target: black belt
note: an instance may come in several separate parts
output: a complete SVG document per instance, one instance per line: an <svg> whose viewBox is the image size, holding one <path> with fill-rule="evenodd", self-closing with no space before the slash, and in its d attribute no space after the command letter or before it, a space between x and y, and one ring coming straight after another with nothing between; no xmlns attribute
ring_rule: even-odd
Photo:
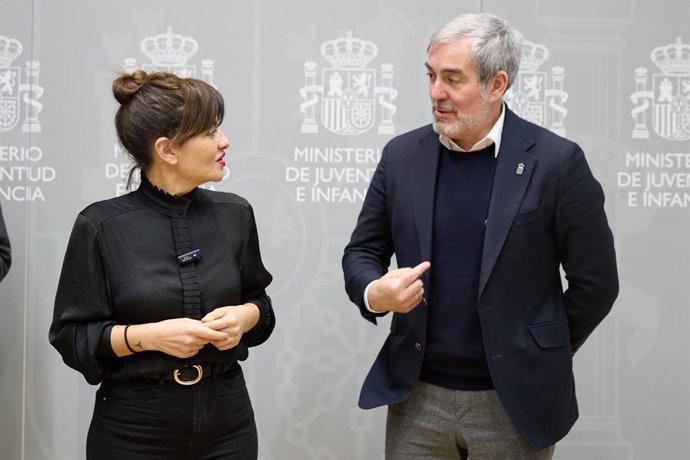
<svg viewBox="0 0 690 460"><path fill-rule="evenodd" d="M206 378L219 376L227 371L236 364L233 362L229 363L222 363L210 364L212 363L190 365L179 368L172 371L156 374L146 374L141 376L148 379L154 379L158 380L162 383L166 381L173 381L181 385L193 385Z"/></svg>

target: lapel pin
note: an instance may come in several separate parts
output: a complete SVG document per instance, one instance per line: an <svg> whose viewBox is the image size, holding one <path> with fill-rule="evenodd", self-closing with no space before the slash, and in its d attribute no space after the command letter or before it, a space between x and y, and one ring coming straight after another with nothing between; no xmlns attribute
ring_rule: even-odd
<svg viewBox="0 0 690 460"><path fill-rule="evenodd" d="M516 170L516 174L521 175L523 174L524 170L524 165L523 163L519 163Z"/></svg>

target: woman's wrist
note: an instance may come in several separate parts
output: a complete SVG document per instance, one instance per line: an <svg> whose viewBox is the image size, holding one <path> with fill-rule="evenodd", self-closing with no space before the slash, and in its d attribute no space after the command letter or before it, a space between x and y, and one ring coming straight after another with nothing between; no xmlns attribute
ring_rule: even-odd
<svg viewBox="0 0 690 460"><path fill-rule="evenodd" d="M124 327L123 334L123 338L126 348L133 354L137 352L135 349L133 349L128 339L128 330L131 326L131 324L129 324Z"/></svg>
<svg viewBox="0 0 690 460"><path fill-rule="evenodd" d="M115 354L119 357L127 356L151 349L148 342L143 339L150 333L150 324L128 324L126 325L117 325L112 327L111 334L111 346Z"/></svg>
<svg viewBox="0 0 690 460"><path fill-rule="evenodd" d="M243 308L245 318L243 330L243 333L249 332L252 329L258 324L260 317L260 309L256 304L252 303L247 303L242 305L239 307Z"/></svg>

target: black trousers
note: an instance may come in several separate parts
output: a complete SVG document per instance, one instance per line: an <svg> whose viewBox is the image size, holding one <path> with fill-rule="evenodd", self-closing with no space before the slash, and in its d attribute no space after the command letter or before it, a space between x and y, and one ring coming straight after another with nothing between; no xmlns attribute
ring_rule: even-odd
<svg viewBox="0 0 690 460"><path fill-rule="evenodd" d="M258 455L258 441L253 411L240 365L236 365L222 375L206 378L192 386L182 386L172 381L159 382L155 380L139 379L126 382L105 381L97 392L94 412L87 439L87 460L218 460L222 459L255 460Z"/></svg>

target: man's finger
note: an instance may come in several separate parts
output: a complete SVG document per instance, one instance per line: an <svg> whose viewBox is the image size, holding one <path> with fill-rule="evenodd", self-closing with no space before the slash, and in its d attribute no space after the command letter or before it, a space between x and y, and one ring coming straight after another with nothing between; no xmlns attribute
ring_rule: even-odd
<svg viewBox="0 0 690 460"><path fill-rule="evenodd" d="M415 279L406 287L404 291L409 295L412 296L417 296L419 292L423 291L423 283L421 279Z"/></svg>
<svg viewBox="0 0 690 460"><path fill-rule="evenodd" d="M425 261L412 268L404 274L406 280L409 285L421 277L430 267L430 262Z"/></svg>

